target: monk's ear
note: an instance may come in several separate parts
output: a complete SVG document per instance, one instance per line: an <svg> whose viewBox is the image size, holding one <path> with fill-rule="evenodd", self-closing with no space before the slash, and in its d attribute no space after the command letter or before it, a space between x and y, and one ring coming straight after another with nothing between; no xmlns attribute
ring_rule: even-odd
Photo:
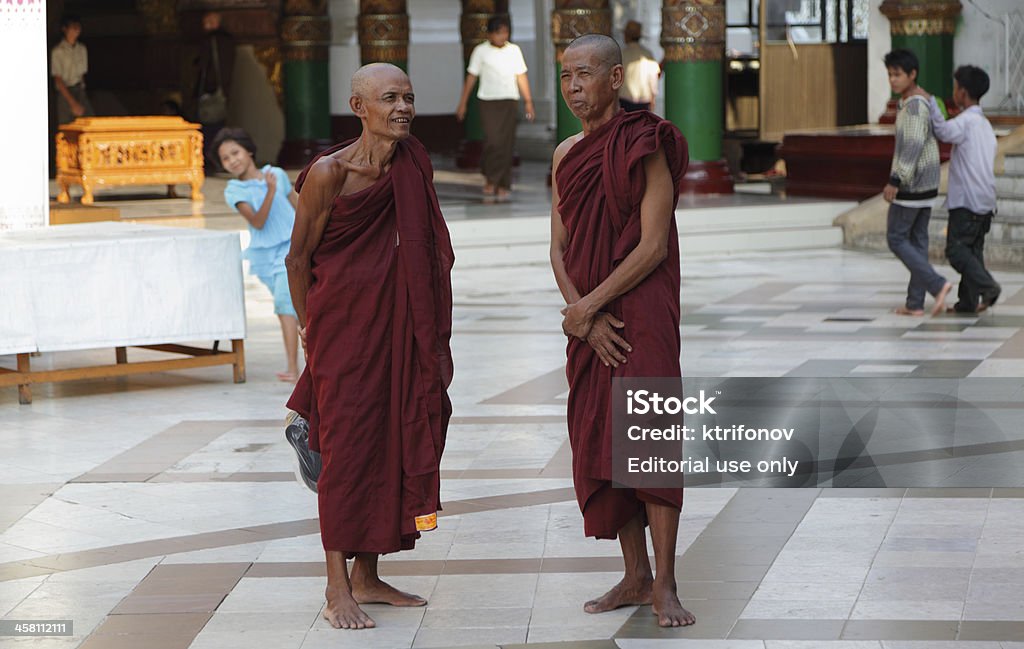
<svg viewBox="0 0 1024 649"><path fill-rule="evenodd" d="M352 111L356 116L361 117L365 116L366 108L362 97L358 95L352 95L349 100L349 104Z"/></svg>
<svg viewBox="0 0 1024 649"><path fill-rule="evenodd" d="M610 71L610 79L612 84L612 88L617 91L624 84L624 67L620 64L615 64Z"/></svg>

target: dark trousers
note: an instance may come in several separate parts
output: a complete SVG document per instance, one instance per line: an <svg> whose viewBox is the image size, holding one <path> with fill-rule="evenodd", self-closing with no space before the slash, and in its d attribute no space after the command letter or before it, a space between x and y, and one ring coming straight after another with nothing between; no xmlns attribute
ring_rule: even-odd
<svg viewBox="0 0 1024 649"><path fill-rule="evenodd" d="M509 189L511 185L511 174L517 122L518 100L479 100L479 113L484 136L481 164L481 171L489 184L501 189Z"/></svg>
<svg viewBox="0 0 1024 649"><path fill-rule="evenodd" d="M984 239L991 226L992 213L980 215L963 208L950 209L945 253L951 265L961 276L958 292L959 299L955 307L957 312L976 313L980 301L987 305L993 304L999 296L1001 288L984 266Z"/></svg>
<svg viewBox="0 0 1024 649"><path fill-rule="evenodd" d="M93 116L94 113L83 82L72 86L68 86L69 91L72 96L84 109L83 117ZM59 91L56 98L57 102L58 124L65 124L73 122L76 118L69 103Z"/></svg>
<svg viewBox="0 0 1024 649"><path fill-rule="evenodd" d="M914 208L891 204L888 211L887 228L887 242L890 249L912 274L907 289L906 309L922 311L926 292L934 296L938 294L946 284L946 280L934 270L928 259L928 224L930 217L931 208Z"/></svg>

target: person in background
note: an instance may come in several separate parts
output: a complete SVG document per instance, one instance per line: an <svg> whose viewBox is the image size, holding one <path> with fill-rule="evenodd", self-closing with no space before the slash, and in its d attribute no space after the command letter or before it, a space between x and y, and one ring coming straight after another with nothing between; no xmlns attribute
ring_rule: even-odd
<svg viewBox="0 0 1024 649"><path fill-rule="evenodd" d="M624 38L626 45L622 51L624 71L624 81L619 94L620 105L627 111L648 110L654 111L661 71L661 67L649 49L640 44L642 33L642 24L631 19L624 28Z"/></svg>
<svg viewBox="0 0 1024 649"><path fill-rule="evenodd" d="M86 46L78 40L82 31L81 20L76 16L68 15L63 17L60 23L63 39L51 50L51 72L57 92L57 104L58 124L70 123L77 117L94 115L93 110L87 95L84 77L88 70L88 58Z"/></svg>
<svg viewBox="0 0 1024 649"><path fill-rule="evenodd" d="M485 178L483 194L504 201L510 197L512 165L516 131L518 103L521 97L525 104L525 118L532 122L535 115L527 74L527 67L520 48L509 41L511 23L501 15L489 19L487 40L475 47L470 57L464 86L456 112L457 119L461 122L465 117L471 92L478 79L480 84L477 94L481 122L484 133L483 156L481 162L481 170Z"/></svg>
<svg viewBox="0 0 1024 649"><path fill-rule="evenodd" d="M202 17L203 33L196 62L197 68L197 79L195 92L196 102L196 117L200 124L205 143L209 143L227 123L228 109L235 55L235 40L222 26L222 16L218 11L208 11ZM216 169L218 156L217 150L207 145L206 161L208 169Z"/></svg>
<svg viewBox="0 0 1024 649"><path fill-rule="evenodd" d="M982 313L995 303L1002 289L986 268L984 261L984 239L990 228L996 205L994 166L996 151L996 137L979 104L981 97L988 91L990 83L987 73L978 67L967 65L957 68L953 76L953 99L961 111L954 119L946 120L935 98L919 88L919 94L929 99L930 119L936 136L939 140L953 144L949 170L947 201L949 216L945 253L951 264L961 275L957 304L946 311L969 314Z"/></svg>
<svg viewBox="0 0 1024 649"><path fill-rule="evenodd" d="M285 260L288 252L295 220L296 196L283 169L269 165L257 169L254 159L256 147L250 136L242 129L224 128L215 136L211 148L224 170L236 177L229 181L224 191L225 200L230 207L240 213L248 222L251 240L244 257L250 261L250 273L258 277L273 295L275 312L279 319L285 346L287 370L276 374L280 381L294 383L298 377L298 319L290 297Z"/></svg>

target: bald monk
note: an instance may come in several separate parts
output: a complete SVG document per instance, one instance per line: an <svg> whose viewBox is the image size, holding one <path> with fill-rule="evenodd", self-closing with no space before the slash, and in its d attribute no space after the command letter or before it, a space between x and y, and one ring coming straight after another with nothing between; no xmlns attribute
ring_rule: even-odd
<svg viewBox="0 0 1024 649"><path fill-rule="evenodd" d="M398 590L378 578L378 555L412 549L421 531L434 528L439 507L439 464L452 407L446 393L453 374L450 346L452 303L450 273L455 257L432 183L433 172L426 150L409 132L415 114L413 88L405 73L393 65L377 63L362 67L353 77L350 107L363 126L360 137L327 150L305 168L295 184L299 197L291 247L286 261L292 298L308 363L287 405L310 421L309 448L322 454L322 469L317 485L322 540L326 555L327 577L325 617L335 628L358 629L376 626L359 604L382 603L398 606L424 606L427 600ZM346 559L354 559L349 575Z"/></svg>
<svg viewBox="0 0 1024 649"><path fill-rule="evenodd" d="M560 86L567 105L582 122L583 132L565 139L555 150L553 163L551 266L565 302L563 328L567 336L568 417L574 484L587 536L620 540L626 575L607 594L586 603L583 610L595 614L624 606L651 604L661 627L693 625L695 618L678 600L674 571L677 528L682 504L682 489L633 489L613 487L611 459L611 390L613 377L680 377L680 263L674 214L679 183L687 165L687 145L677 128L645 111L627 113L619 108L618 96L623 80L621 53L615 41L603 35L584 35L573 41L563 54ZM645 527L650 524L657 568L655 577L648 558Z"/></svg>

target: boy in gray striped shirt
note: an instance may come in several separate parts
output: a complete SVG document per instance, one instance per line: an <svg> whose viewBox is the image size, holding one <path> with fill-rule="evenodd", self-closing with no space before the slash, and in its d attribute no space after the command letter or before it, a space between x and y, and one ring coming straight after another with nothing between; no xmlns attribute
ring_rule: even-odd
<svg viewBox="0 0 1024 649"><path fill-rule="evenodd" d="M933 268L928 259L928 225L932 206L938 194L940 167L938 146L932 131L928 102L916 94L916 81L919 65L916 55L909 50L897 49L887 54L884 59L892 92L900 95L899 110L896 122L895 148L890 179L883 191L883 196L890 205L887 221L887 242L890 249L910 271L906 302L895 310L900 315L923 316L925 292L934 296L935 300L931 313L935 315L943 311L946 297L953 286Z"/></svg>

